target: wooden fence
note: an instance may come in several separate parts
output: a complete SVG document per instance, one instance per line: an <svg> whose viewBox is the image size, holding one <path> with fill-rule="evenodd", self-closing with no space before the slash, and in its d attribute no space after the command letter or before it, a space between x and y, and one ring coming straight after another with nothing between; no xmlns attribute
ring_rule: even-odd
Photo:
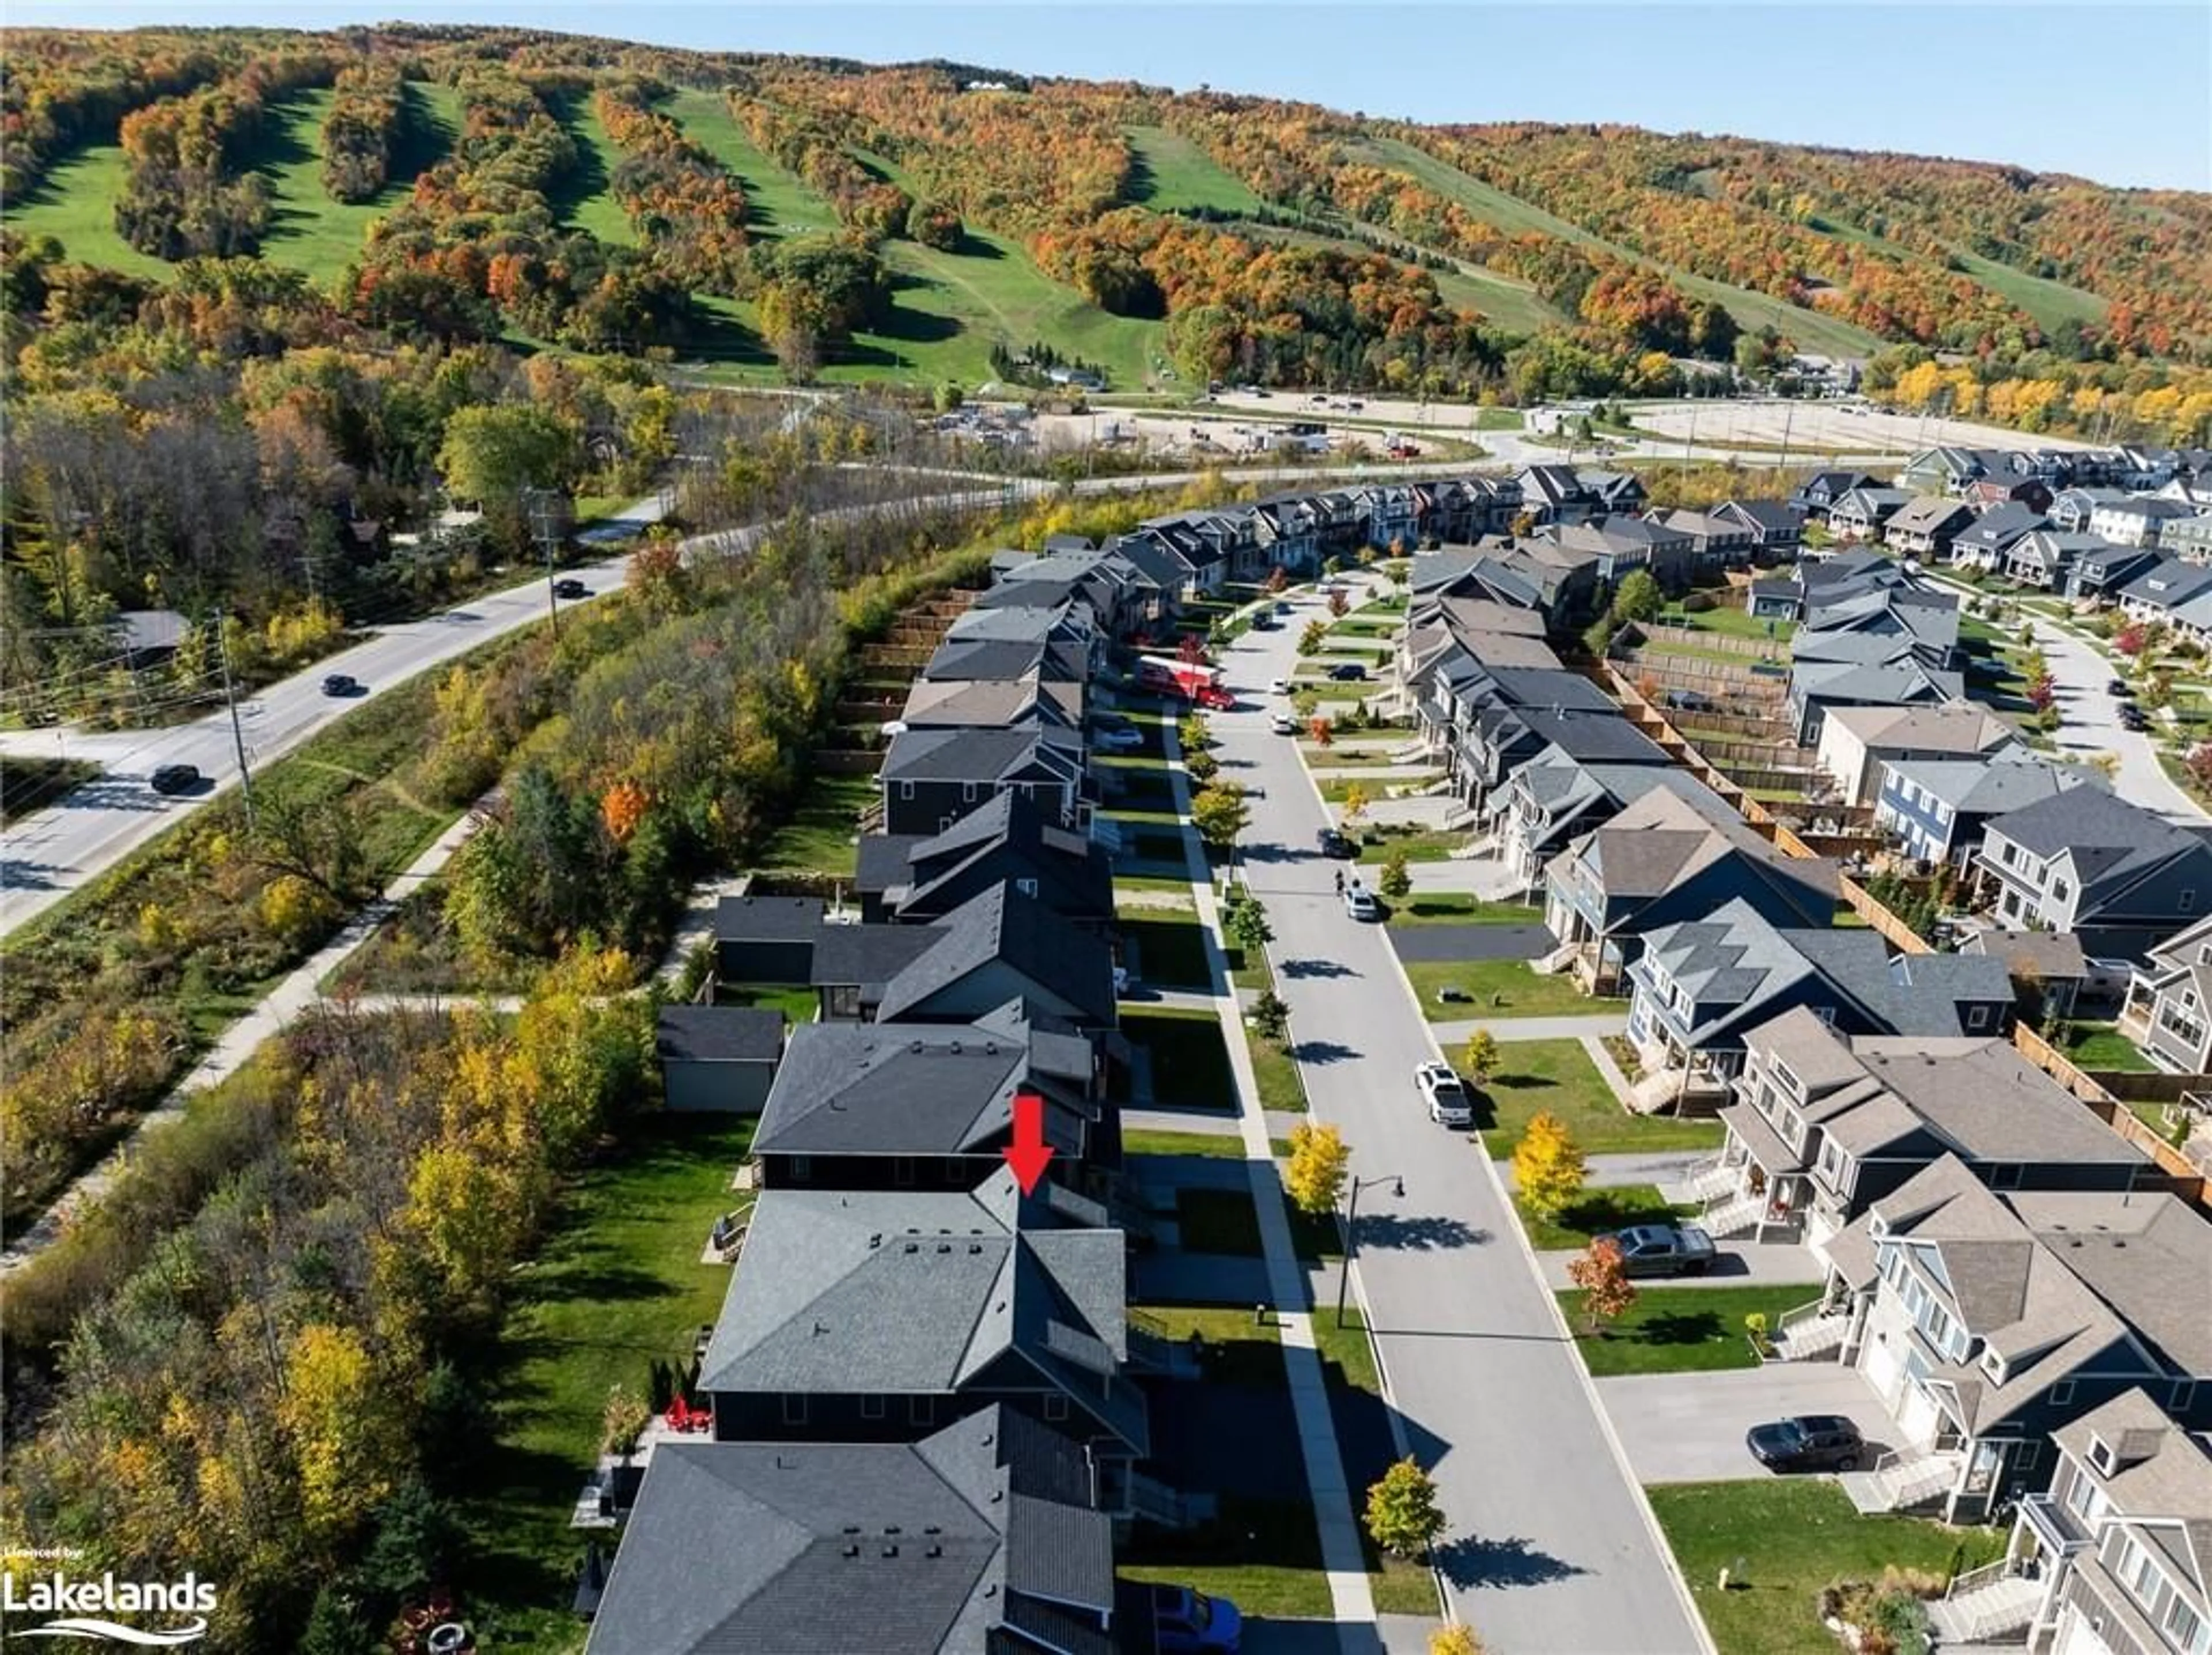
<svg viewBox="0 0 2212 1655"><path fill-rule="evenodd" d="M2012 1042L2023 1056L2093 1110L2114 1132L2148 1154L2160 1170L2160 1186L2204 1209L2208 1208L2205 1176L2176 1147L2136 1116L2105 1082L2116 1077L2094 1075L2081 1068L2026 1025L2015 1025ZM2179 1080L2193 1077L2166 1077Z"/></svg>
<svg viewBox="0 0 2212 1655"><path fill-rule="evenodd" d="M1720 654L1784 661L1788 659L1787 645L1778 641L1751 639L1655 621L1633 624L1632 629L1653 644L1662 647L1670 642Z"/></svg>
<svg viewBox="0 0 2212 1655"><path fill-rule="evenodd" d="M1932 946L1863 887L1847 876L1839 876L1839 886L1845 904L1903 953L1926 954L1936 952Z"/></svg>

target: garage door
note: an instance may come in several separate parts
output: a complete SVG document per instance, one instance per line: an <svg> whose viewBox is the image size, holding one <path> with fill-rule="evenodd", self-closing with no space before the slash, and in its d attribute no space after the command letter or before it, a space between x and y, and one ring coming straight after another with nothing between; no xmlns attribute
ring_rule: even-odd
<svg viewBox="0 0 2212 1655"><path fill-rule="evenodd" d="M1925 1444L1934 1437L1941 1416L1932 1396L1916 1382L1908 1382L1901 1405L1896 1412L1900 1433L1906 1441L1917 1445Z"/></svg>
<svg viewBox="0 0 2212 1655"><path fill-rule="evenodd" d="M1896 1343L1876 1337L1869 1340L1862 1366L1867 1380L1881 1397L1886 1406L1894 1408L1900 1374L1899 1358Z"/></svg>

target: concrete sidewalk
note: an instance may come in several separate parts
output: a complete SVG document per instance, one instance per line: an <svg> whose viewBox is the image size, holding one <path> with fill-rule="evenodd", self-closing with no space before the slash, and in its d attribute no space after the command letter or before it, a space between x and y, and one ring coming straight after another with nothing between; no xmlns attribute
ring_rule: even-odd
<svg viewBox="0 0 2212 1655"><path fill-rule="evenodd" d="M1665 1153L1595 1153L1585 1157L1586 1184L1593 1189L1644 1184L1662 1185L1681 1179L1687 1168L1705 1157L1706 1152L1686 1151ZM1509 1190L1516 1187L1510 1159L1500 1159L1498 1163L1500 1175Z"/></svg>

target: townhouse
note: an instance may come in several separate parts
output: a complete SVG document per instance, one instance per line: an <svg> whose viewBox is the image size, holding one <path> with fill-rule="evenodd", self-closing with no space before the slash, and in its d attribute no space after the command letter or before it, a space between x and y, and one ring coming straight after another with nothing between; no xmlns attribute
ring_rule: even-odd
<svg viewBox="0 0 2212 1655"><path fill-rule="evenodd" d="M1900 849L1908 856L1940 867L1966 867L1979 848L1988 822L2092 779L2088 773L2058 765L2016 744L1976 758L1885 761L1880 767L1874 819L1876 826L1897 836Z"/></svg>
<svg viewBox="0 0 2212 1655"><path fill-rule="evenodd" d="M1717 794L1655 788L1629 801L1612 819L1580 836L1546 864L1546 922L1588 992L1615 993L1647 933L1741 899L1778 926L1819 927L1831 922L1839 895L1836 867L1832 859L1790 857L1765 840Z"/></svg>
<svg viewBox="0 0 2212 1655"><path fill-rule="evenodd" d="M1834 780L1844 800L1853 805L1871 803L1881 791L1883 765L1915 760L1974 759L2019 744L2009 725L1983 707L1966 702L1934 706L1839 706L1831 709L1823 721L1816 752L1819 764Z"/></svg>
<svg viewBox="0 0 2212 1655"><path fill-rule="evenodd" d="M1800 1006L1748 1031L1742 1069L1729 1088L1735 1100L1718 1112L1728 1135L1723 1149L1689 1179L1708 1207L1699 1223L1713 1234L1800 1235L1816 1249L1937 1159L1949 1156L1996 1190L2128 1190L2155 1169L2145 1156L1999 1037L1951 1037L1849 1033ZM1801 1334L1788 1348L1793 1360L1817 1353L1811 1336Z"/></svg>
<svg viewBox="0 0 2212 1655"><path fill-rule="evenodd" d="M2212 1227L2175 1196L2153 1191L1996 1190L1954 1155L1944 1155L1875 1203L1827 1243L1829 1304L1844 1319L1839 1359L1859 1368L1890 1415L1899 1446L1874 1469L1844 1475L1844 1491L1863 1511L1935 1508L1947 1522L1975 1522L2045 1481L2051 1436L2131 1390L2145 1391L2185 1427L2212 1421L2212 1323L2203 1314L2203 1283L2212 1280Z"/></svg>
<svg viewBox="0 0 2212 1655"><path fill-rule="evenodd" d="M1872 931L1776 926L1746 900L1738 897L1698 918L1654 929L1626 972L1633 987L1626 1030L1650 1076L1649 1096L1685 1105L1723 1093L1743 1066L1747 1033L1791 1007L1804 1007L1847 1032L1943 1037L2002 1034L2009 1024L2014 997L2003 966L1993 958L1936 954L1890 956L1881 938Z"/></svg>
<svg viewBox="0 0 2212 1655"><path fill-rule="evenodd" d="M1949 546L1949 561L1956 567L1990 573L2000 569L2014 547L2027 535L2051 526L2048 518L2021 501L2008 501L1992 505L1953 536Z"/></svg>
<svg viewBox="0 0 2212 1655"><path fill-rule="evenodd" d="M1836 504L1855 490L1880 486L1877 478L1866 472L1845 470L1829 470L1816 472L1792 494L1789 503L1801 510L1809 521L1829 523L1832 511Z"/></svg>
<svg viewBox="0 0 2212 1655"><path fill-rule="evenodd" d="M936 835L870 834L860 841L854 886L865 922L919 922L939 918L989 887L1010 882L1074 928L1098 934L1110 928L1114 915L1111 861L1103 848L1091 837L1059 825L1029 793L1002 790Z"/></svg>
<svg viewBox="0 0 2212 1655"><path fill-rule="evenodd" d="M1607 822L1634 800L1656 788L1686 793L1709 788L1616 716L1617 731L1602 732L1595 720L1576 727L1585 751L1600 751L1612 757L1577 757L1551 743L1511 770L1504 787L1492 794L1487 809L1495 829L1498 857L1523 889L1533 891L1542 882L1544 864L1577 835Z"/></svg>
<svg viewBox="0 0 2212 1655"><path fill-rule="evenodd" d="M2153 550L2160 545L2162 528L2169 521L2196 515L2197 507L2183 501L2143 496L2137 496L2098 504L2091 513L2089 531L2116 545Z"/></svg>
<svg viewBox="0 0 2212 1655"><path fill-rule="evenodd" d="M2164 1070L2187 1074L2212 1074L2212 918L2196 922L2158 943L2135 968L2119 1027L2153 1062Z"/></svg>
<svg viewBox="0 0 2212 1655"><path fill-rule="evenodd" d="M1947 557L1953 541L1976 521L1972 509L1958 499L1938 496L1918 496L1889 516L1881 527L1881 543L1901 557L1937 561Z"/></svg>
<svg viewBox="0 0 2212 1655"><path fill-rule="evenodd" d="M2173 929L2175 922L2212 909L2212 842L2100 788L2077 786L1990 819L1984 827L1983 848L1973 861L2000 922L2008 926L2074 933L2091 956L2141 959Z"/></svg>
<svg viewBox="0 0 2212 1655"><path fill-rule="evenodd" d="M1537 542L1595 560L1596 577L1601 583L1615 584L1636 569L1647 569L1670 590L1686 586L1692 569L1692 536L1657 520L1613 515L1597 516L1547 525L1537 531Z"/></svg>
<svg viewBox="0 0 2212 1655"><path fill-rule="evenodd" d="M2054 593L2064 591L2075 564L2084 556L2106 550L2106 544L2088 532L2063 529L2054 523L2052 526L2033 531L2015 540L1999 564L2000 572L2017 584Z"/></svg>

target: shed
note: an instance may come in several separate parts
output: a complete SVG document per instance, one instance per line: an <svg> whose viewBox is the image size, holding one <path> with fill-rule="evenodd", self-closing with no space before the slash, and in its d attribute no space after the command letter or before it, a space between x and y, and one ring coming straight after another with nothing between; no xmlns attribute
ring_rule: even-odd
<svg viewBox="0 0 2212 1655"><path fill-rule="evenodd" d="M729 896L720 898L716 910L717 981L725 983L806 985L811 980L813 946L823 929L826 904L823 898L809 897Z"/></svg>
<svg viewBox="0 0 2212 1655"><path fill-rule="evenodd" d="M783 1047L784 1021L781 1012L771 1009L676 1004L661 1009L656 1026L656 1053L662 1065L667 1109L676 1112L730 1112L757 1116L769 1094Z"/></svg>

